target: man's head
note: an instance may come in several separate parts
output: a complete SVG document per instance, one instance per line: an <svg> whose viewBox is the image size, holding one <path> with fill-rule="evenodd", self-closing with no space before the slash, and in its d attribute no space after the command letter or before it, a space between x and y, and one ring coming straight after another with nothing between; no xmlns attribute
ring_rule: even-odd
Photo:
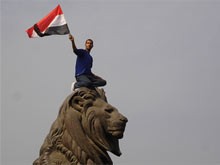
<svg viewBox="0 0 220 165"><path fill-rule="evenodd" d="M85 42L85 49L90 52L93 47L93 40L91 39L87 39Z"/></svg>

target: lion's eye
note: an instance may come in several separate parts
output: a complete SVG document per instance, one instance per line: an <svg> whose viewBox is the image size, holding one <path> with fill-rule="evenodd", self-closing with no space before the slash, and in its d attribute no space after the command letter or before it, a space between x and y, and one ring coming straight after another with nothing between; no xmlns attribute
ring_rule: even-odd
<svg viewBox="0 0 220 165"><path fill-rule="evenodd" d="M110 113L114 112L113 111L113 109L109 108L108 108L104 110L107 112Z"/></svg>

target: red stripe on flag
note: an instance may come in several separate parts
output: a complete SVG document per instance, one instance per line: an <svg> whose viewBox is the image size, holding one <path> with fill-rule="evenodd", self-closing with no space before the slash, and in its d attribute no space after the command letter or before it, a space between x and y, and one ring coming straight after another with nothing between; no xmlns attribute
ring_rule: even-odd
<svg viewBox="0 0 220 165"><path fill-rule="evenodd" d="M26 31L29 37L30 38L31 38L33 33L34 27L32 27L26 30Z"/></svg>
<svg viewBox="0 0 220 165"><path fill-rule="evenodd" d="M47 29L49 25L57 15L59 15L63 14L62 10L59 4L55 9L54 9L46 16L37 23L38 26L41 32L45 31Z"/></svg>

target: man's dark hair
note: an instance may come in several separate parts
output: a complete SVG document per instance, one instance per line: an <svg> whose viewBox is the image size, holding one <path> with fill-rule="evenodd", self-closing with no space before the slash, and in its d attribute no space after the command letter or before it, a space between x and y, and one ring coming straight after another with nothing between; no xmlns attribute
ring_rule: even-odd
<svg viewBox="0 0 220 165"><path fill-rule="evenodd" d="M89 41L91 41L93 45L93 41L92 39L87 39L86 42Z"/></svg>

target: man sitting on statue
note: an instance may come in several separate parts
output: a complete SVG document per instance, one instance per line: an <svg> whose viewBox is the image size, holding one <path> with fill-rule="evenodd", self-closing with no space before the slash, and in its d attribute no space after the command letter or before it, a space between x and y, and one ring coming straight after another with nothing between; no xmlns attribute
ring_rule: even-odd
<svg viewBox="0 0 220 165"><path fill-rule="evenodd" d="M90 53L90 52L93 47L93 40L89 39L88 38L85 42L85 49L77 49L76 45L75 44L74 37L70 34L69 33L69 38L72 43L73 52L77 55L76 63L75 68L75 73L76 83L72 86L73 90L77 88L84 87L92 88L94 87L105 86L107 82L105 80L98 76L92 73L91 68L92 70L93 60L93 59Z"/></svg>

